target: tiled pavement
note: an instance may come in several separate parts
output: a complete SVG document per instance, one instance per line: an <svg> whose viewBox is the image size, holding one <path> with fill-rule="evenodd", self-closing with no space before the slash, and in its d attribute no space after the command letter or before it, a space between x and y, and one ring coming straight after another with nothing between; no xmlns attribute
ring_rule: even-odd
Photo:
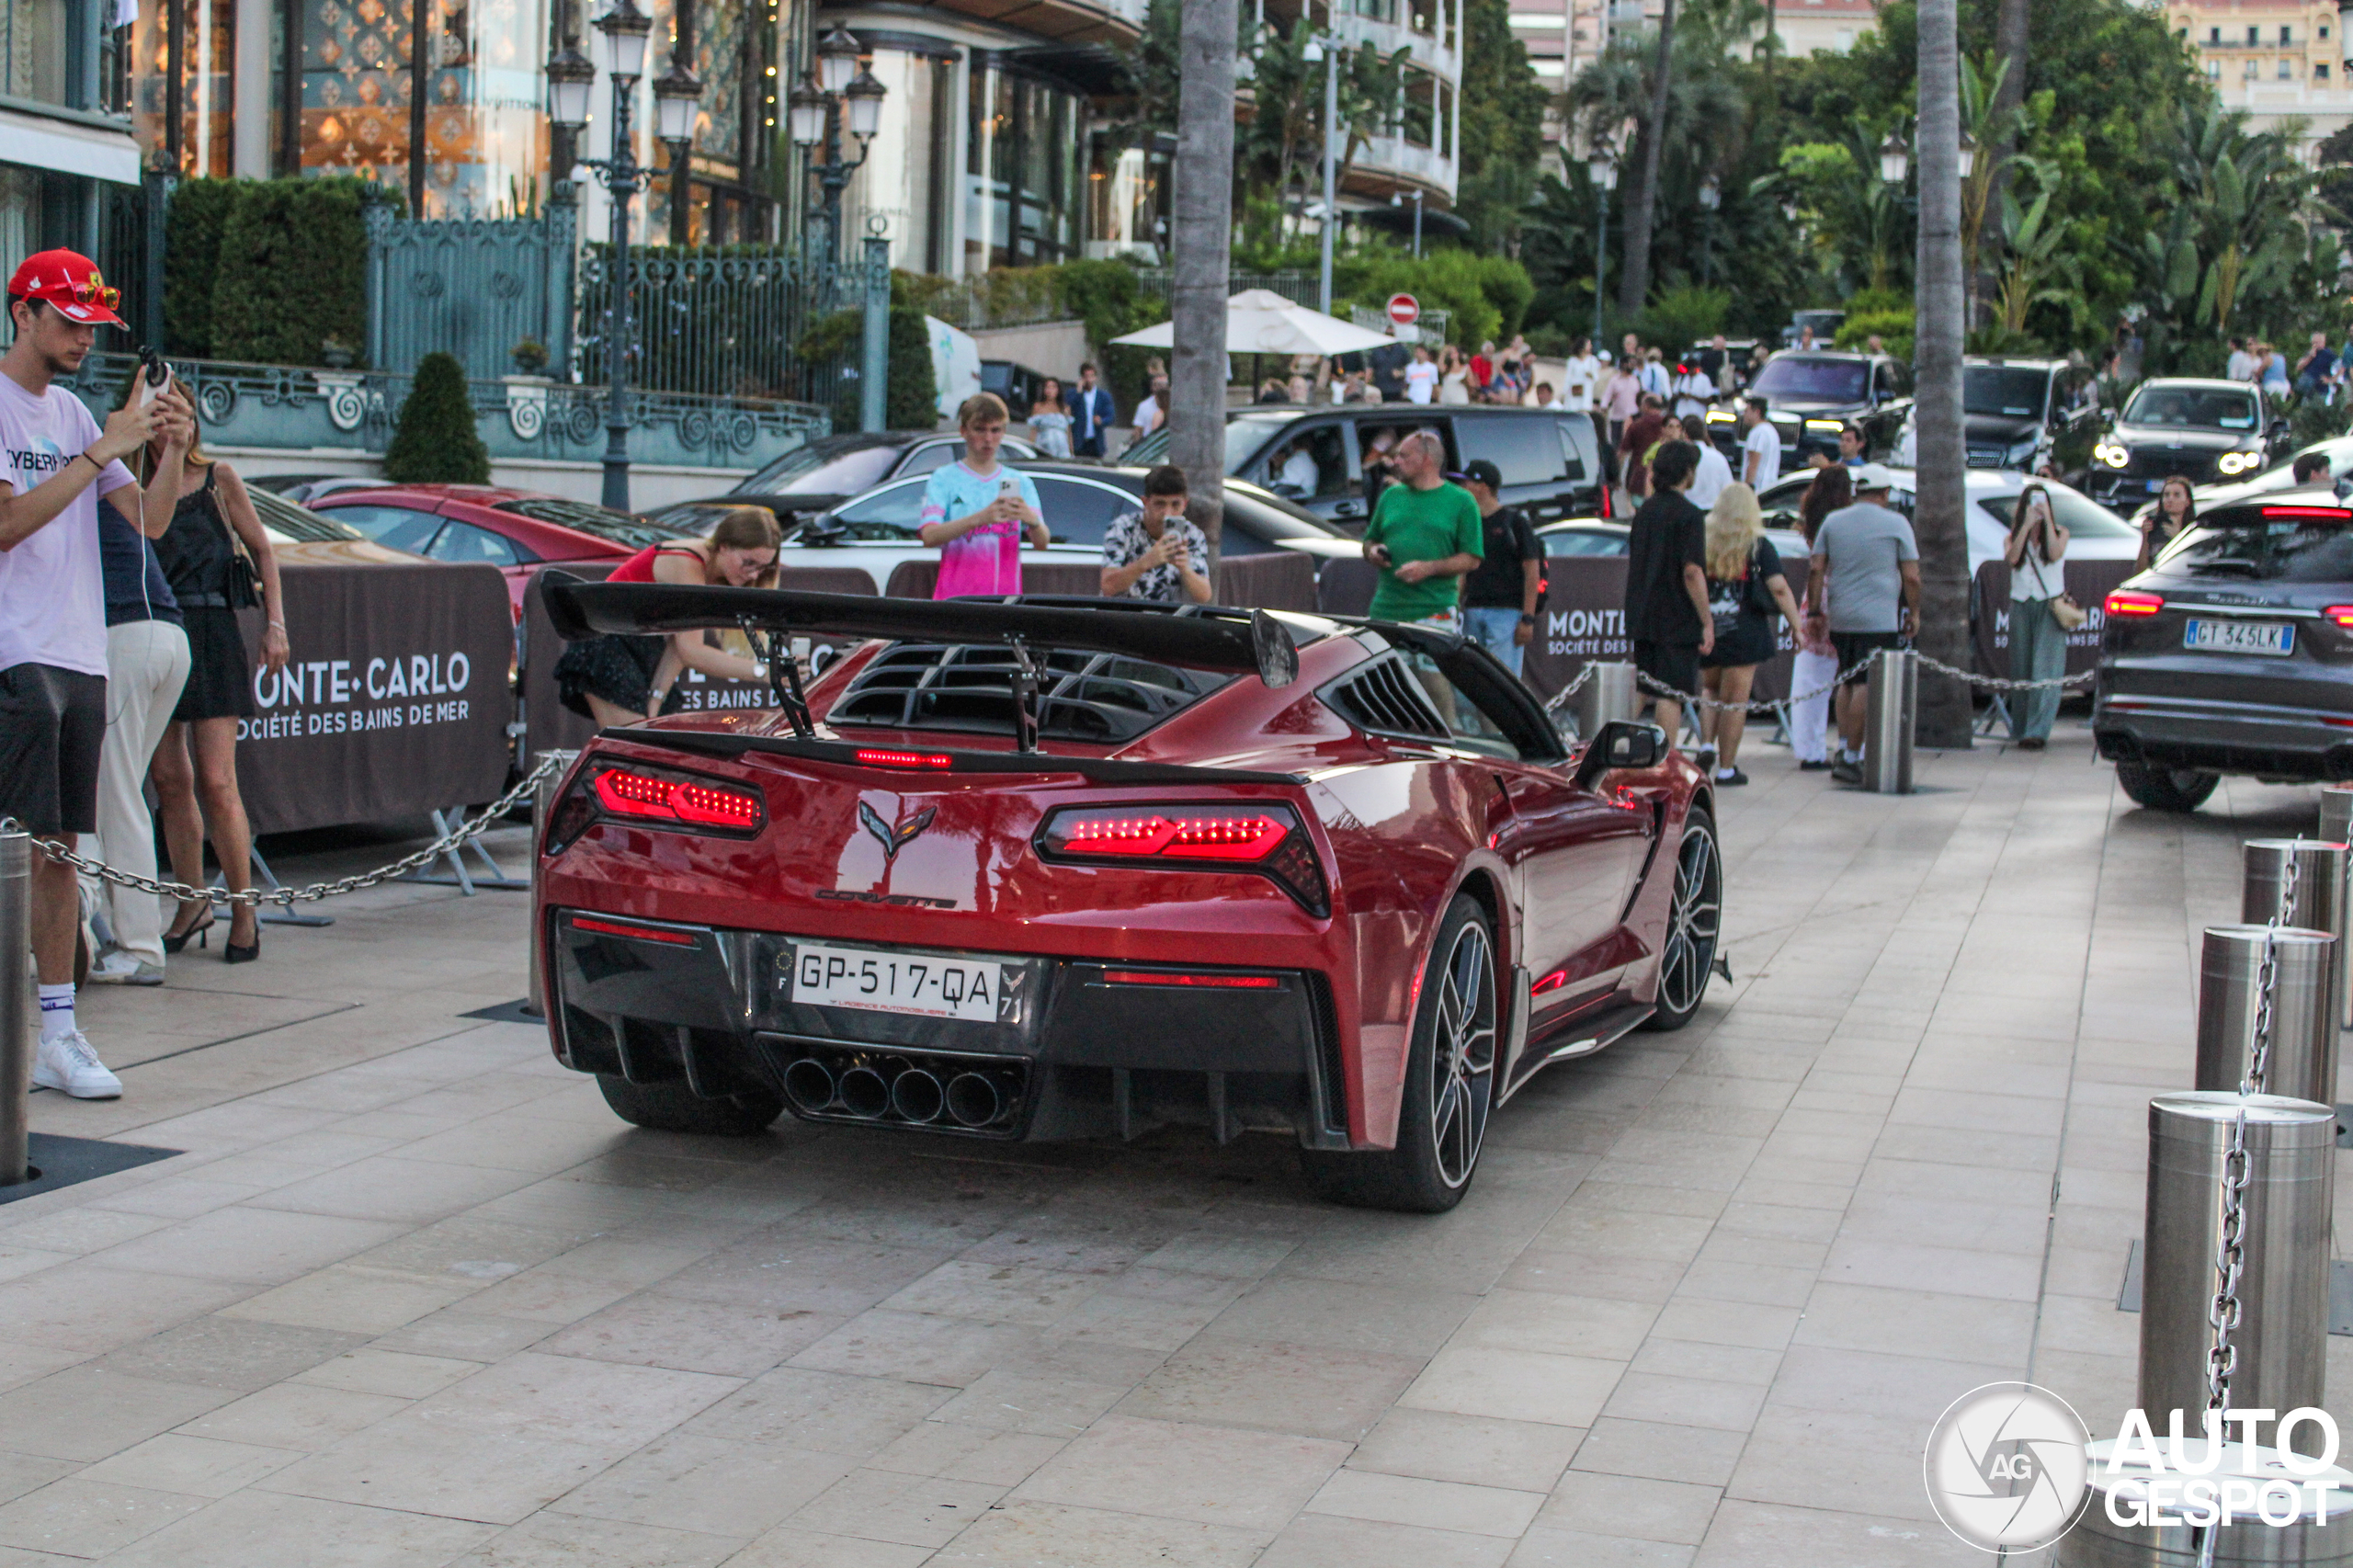
<svg viewBox="0 0 2353 1568"><path fill-rule="evenodd" d="M1696 1025L1552 1071L1497 1117L1474 1194L1451 1216L1415 1219L1319 1207L1276 1140L985 1151L792 1126L745 1143L631 1131L526 1028L459 1016L520 993L522 898L401 886L340 903L331 930L268 929L260 965L176 960L171 989L86 996L85 1019L130 1086L118 1106L36 1097L39 1128L170 1145L184 1156L0 1208L0 1568L102 1559L131 1568L642 1568L1002 1564L1900 1568L1984 1561L1934 1523L1919 1485L1919 1446L1936 1412L1981 1381L2031 1376L2107 1426L2130 1401L2137 1321L2114 1310L2127 1242L2138 1233L2146 1096L2188 1083L2195 934L2235 914L2239 839L2312 827L2313 792L2234 784L2188 821L2131 811L2072 723L2048 754L1924 756L1915 798L1860 796L1760 747L1725 808L1733 970ZM297 869L347 870L378 857L355 848Z"/></svg>

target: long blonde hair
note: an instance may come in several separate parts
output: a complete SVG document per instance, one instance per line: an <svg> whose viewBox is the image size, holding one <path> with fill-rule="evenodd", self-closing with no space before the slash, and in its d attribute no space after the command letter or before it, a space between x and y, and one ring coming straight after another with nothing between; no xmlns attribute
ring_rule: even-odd
<svg viewBox="0 0 2353 1568"><path fill-rule="evenodd" d="M1763 511L1755 489L1737 481L1723 489L1705 517L1705 551L1707 574L1720 581L1733 581L1745 574L1756 543L1764 535Z"/></svg>

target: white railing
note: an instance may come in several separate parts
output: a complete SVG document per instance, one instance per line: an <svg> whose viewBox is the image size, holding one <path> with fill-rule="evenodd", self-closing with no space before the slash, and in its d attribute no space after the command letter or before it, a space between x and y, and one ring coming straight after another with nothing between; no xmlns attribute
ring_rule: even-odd
<svg viewBox="0 0 2353 1568"><path fill-rule="evenodd" d="M1370 138L1359 152L1354 166L1360 171L1412 177L1444 191L1450 199L1457 187L1458 165L1455 158L1440 155L1435 148L1416 145L1399 136Z"/></svg>

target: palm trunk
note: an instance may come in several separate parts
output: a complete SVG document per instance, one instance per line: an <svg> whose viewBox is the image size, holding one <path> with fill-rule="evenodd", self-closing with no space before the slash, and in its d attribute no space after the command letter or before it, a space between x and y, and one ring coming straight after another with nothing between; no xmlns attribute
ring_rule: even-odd
<svg viewBox="0 0 2353 1568"><path fill-rule="evenodd" d="M1220 539L1227 380L1226 327L1231 236L1237 0L1188 0L1180 16L1178 127L1172 199L1172 309L1174 342L1170 364L1170 460L1188 476L1192 517L1207 537L1212 582Z"/></svg>
<svg viewBox="0 0 2353 1568"><path fill-rule="evenodd" d="M2007 63L1988 107L1989 119L2001 125L2024 101L2029 40L2029 0L2000 0L1996 19L1995 62L1997 70ZM2016 136L2005 133L1994 147L1979 149L1980 159L1992 158L1992 172L1983 209L1987 221L2001 212L2001 199L2007 181L2007 162L2016 153ZM1975 294L1981 304L1992 301L1999 290L1999 236L1989 236L1982 219L1978 234L1978 265Z"/></svg>
<svg viewBox="0 0 2353 1568"><path fill-rule="evenodd" d="M1626 213L1624 261L1620 280L1620 310L1628 318L1643 310L1650 284L1652 232L1670 85L1670 60L1677 0L1664 0L1649 119L1642 134L1643 154L1640 172Z"/></svg>
<svg viewBox="0 0 2353 1568"><path fill-rule="evenodd" d="M1968 566L1965 528L1965 451L1961 407L1962 291L1958 156L1960 128L1956 0L1922 0L1919 7L1917 155L1919 202L1915 341L1917 455L1915 527L1923 585L1916 643L1923 654L1965 669L1970 663ZM1919 686L1918 742L1931 747L1967 748L1972 739L1972 702L1964 682L1924 672Z"/></svg>

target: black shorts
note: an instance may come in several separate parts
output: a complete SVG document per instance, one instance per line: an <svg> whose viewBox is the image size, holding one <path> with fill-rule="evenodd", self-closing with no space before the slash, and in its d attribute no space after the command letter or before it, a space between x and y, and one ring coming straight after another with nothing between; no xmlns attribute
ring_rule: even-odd
<svg viewBox="0 0 2353 1568"><path fill-rule="evenodd" d="M1699 657L1697 646L1637 639L1633 644L1634 661L1638 671L1654 684L1643 686L1643 695L1655 698L1663 695L1656 687L1664 687L1677 694L1697 694L1700 687Z"/></svg>
<svg viewBox="0 0 2353 1568"><path fill-rule="evenodd" d="M106 732L106 678L28 662L0 670L0 817L13 817L22 828L35 835L95 833L100 757Z"/></svg>
<svg viewBox="0 0 2353 1568"><path fill-rule="evenodd" d="M1877 651L1898 648L1901 633L1895 631L1879 632L1842 632L1833 631L1831 638L1839 670L1845 672L1859 665L1864 666L1840 683L1844 687L1860 687L1867 683L1869 672L1867 661Z"/></svg>

